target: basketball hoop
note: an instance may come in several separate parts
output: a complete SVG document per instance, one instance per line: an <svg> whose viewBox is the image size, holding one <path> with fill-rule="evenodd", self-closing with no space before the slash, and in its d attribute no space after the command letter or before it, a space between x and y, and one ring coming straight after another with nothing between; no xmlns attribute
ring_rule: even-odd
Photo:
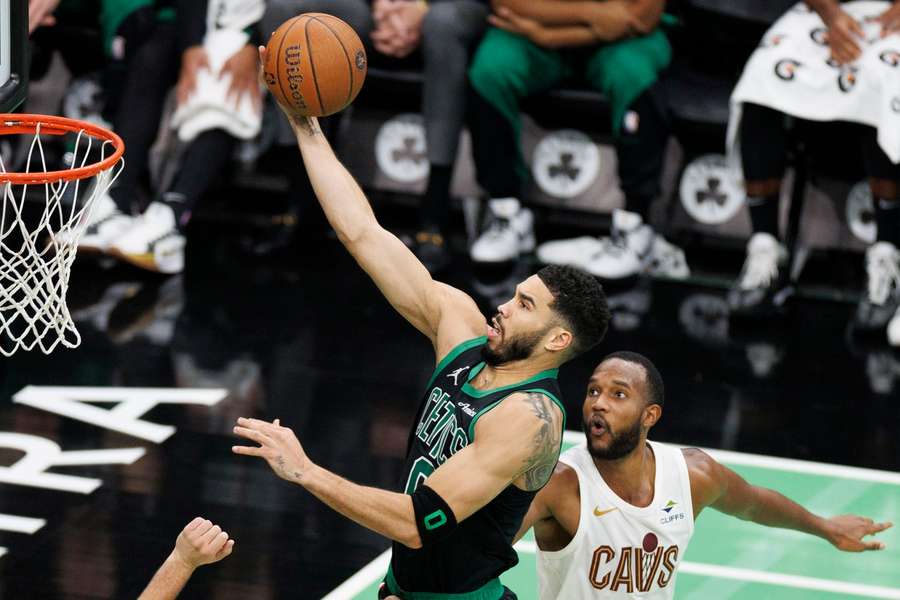
<svg viewBox="0 0 900 600"><path fill-rule="evenodd" d="M71 267L76 255L78 243L89 219L96 197L105 194L124 166L124 142L114 133L85 121L51 116L19 114L0 114L0 135L33 135L21 172L10 172L0 156L0 325L0 353L9 357L19 349L30 350L37 346L47 355L59 344L72 348L78 347L81 339L67 308L66 299ZM73 137L70 169L48 171L41 137L45 135Z"/></svg>

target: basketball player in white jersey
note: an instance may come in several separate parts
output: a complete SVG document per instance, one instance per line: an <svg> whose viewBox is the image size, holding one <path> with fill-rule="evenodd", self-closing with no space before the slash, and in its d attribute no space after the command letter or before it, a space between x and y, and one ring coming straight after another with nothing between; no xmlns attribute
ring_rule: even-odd
<svg viewBox="0 0 900 600"><path fill-rule="evenodd" d="M853 515L824 518L813 514L777 492L752 485L699 449L682 449L646 440L648 432L661 417L664 400L663 382L656 368L647 358L636 353L620 352L606 356L590 378L583 407L583 424L588 444L570 449L562 457L550 481L535 498L516 539L533 526L538 546L538 565L541 599L617 598L666 599L674 597L675 574L693 533L695 519L706 506L763 525L793 529L822 537L842 551L882 550L883 543L862 539L892 526Z"/></svg>

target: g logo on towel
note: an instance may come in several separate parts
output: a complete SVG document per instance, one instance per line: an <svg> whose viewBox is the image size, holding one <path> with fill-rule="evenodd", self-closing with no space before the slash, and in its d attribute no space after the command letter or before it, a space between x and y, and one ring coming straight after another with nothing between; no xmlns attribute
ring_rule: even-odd
<svg viewBox="0 0 900 600"><path fill-rule="evenodd" d="M797 68L803 66L801 62L791 59L784 59L777 62L774 69L775 73L780 79L788 81L794 80Z"/></svg>
<svg viewBox="0 0 900 600"><path fill-rule="evenodd" d="M838 86L842 92L846 93L852 90L855 86L857 82L857 73L859 69L855 67L845 67L841 72L838 78Z"/></svg>
<svg viewBox="0 0 900 600"><path fill-rule="evenodd" d="M810 37L815 44L822 46L828 46L827 35L827 28L814 28L810 33Z"/></svg>
<svg viewBox="0 0 900 600"><path fill-rule="evenodd" d="M880 60L886 64L892 67L896 67L900 66L900 52L893 50L887 50L882 52L879 56Z"/></svg>

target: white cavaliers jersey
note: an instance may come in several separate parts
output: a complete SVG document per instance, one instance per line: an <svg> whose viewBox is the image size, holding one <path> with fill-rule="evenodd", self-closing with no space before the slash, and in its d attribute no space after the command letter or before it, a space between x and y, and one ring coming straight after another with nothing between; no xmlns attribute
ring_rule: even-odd
<svg viewBox="0 0 900 600"><path fill-rule="evenodd" d="M686 550L694 529L694 524L689 475L681 449L654 442L648 442L654 453L656 463L654 499L648 507L638 508L620 499L602 479L585 445L579 445L563 454L559 459L577 472L580 491L580 515L578 529L570 543L563 549L553 552L538 551L537 560L541 600L567 600L601 598L637 598L651 600L671 599L674 595L676 570Z"/></svg>

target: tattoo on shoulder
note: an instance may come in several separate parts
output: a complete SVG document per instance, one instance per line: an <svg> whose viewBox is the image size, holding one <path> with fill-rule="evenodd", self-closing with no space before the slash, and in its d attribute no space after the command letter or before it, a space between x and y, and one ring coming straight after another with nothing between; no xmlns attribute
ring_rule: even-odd
<svg viewBox="0 0 900 600"><path fill-rule="evenodd" d="M560 448L561 434L561 416L557 411L553 402L543 394L535 392L529 392L524 395L523 400L541 422L540 428L532 440L531 454L523 466L523 471L526 489L532 491L539 489L544 486L551 476L556 465Z"/></svg>

